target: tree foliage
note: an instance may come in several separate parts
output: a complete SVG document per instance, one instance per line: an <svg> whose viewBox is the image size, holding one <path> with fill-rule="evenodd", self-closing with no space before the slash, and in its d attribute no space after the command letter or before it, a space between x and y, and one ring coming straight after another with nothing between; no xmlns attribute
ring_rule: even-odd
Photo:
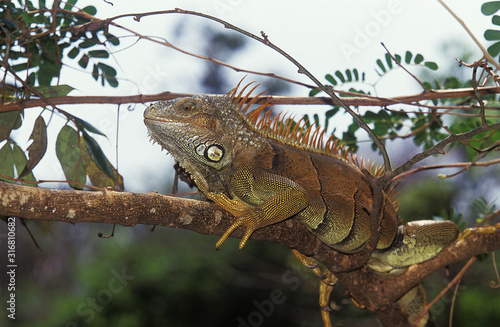
<svg viewBox="0 0 500 327"><path fill-rule="evenodd" d="M1 83L1 91L2 103L29 99L33 97L46 98L66 95L75 88L71 86L58 83L62 68L68 65L67 60L77 60L79 66L84 69L92 69L92 77L104 86L105 82L114 87L118 86L115 69L106 63L110 56L109 46L118 46L121 42L103 27L90 30L74 30L75 26L81 26L89 23L92 20L79 14L95 15L97 9L93 6L77 9L75 0L64 2L64 7L58 8L62 1L55 1L53 8L47 8L44 1L39 1L39 6L35 7L31 1L7 2L3 4L0 20L2 27L0 53L5 74ZM67 179L73 188L83 189L88 175L96 187L116 186L122 188L121 177L111 165L100 147L91 134L105 135L85 120L53 106L44 109L62 114L73 127L68 125L62 128L56 142L57 155ZM45 154L47 146L47 126L41 114L37 119L30 138L34 141L26 150L29 159L9 135L21 126L25 110L19 110L0 113L1 134L0 141L8 140L2 147L3 155L0 180L12 182L14 177L35 181L32 170Z"/></svg>

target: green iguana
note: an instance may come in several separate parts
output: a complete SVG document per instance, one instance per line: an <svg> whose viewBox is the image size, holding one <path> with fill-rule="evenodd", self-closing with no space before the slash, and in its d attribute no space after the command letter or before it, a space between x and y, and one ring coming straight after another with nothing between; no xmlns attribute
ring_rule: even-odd
<svg viewBox="0 0 500 327"><path fill-rule="evenodd" d="M371 236L370 215L372 210L373 194L370 184L362 169L367 166L357 160L355 156L331 138L323 146L323 133L318 129L306 128L304 123L294 121L280 114L273 117L270 110L263 114L268 102L246 113L264 91L248 102L249 95L257 86L244 96L246 85L238 94L238 86L225 95L217 96L197 96L157 102L149 106L144 113L144 121L152 139L173 155L176 160L188 173L200 191L208 198L236 217L237 221L227 230L216 244L218 249L236 228L242 226L246 229L239 245L240 250L255 230L291 218L296 219L306 226L313 234L332 249L348 254L361 251ZM416 221L399 227L395 203L391 198L390 191L386 190L380 223L380 238L368 264L375 272L388 274L402 272L405 267L431 259L458 236L458 230L455 224L449 221ZM326 310L332 286L323 283L320 292L320 305ZM322 314L325 326L330 326L329 314L323 310ZM295 251L296 256L304 263L310 263L310 259ZM421 311L410 308L409 317L415 319ZM330 272L325 280L333 284L337 280ZM403 296L402 301L415 302L414 295ZM370 169L373 175L382 174L381 169ZM411 293L421 293L415 289Z"/></svg>

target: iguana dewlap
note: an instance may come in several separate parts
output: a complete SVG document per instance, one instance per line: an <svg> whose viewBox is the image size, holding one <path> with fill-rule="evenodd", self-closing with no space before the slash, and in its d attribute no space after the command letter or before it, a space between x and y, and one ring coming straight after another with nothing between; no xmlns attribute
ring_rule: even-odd
<svg viewBox="0 0 500 327"><path fill-rule="evenodd" d="M262 114L267 104L262 105L247 114L245 112L259 96L247 104L248 96L242 96L244 89L239 93L235 89L224 96L198 96L158 102L148 107L144 114L144 120L151 137L172 155L190 175L202 193L238 219L224 234L216 245L217 249L237 227L242 226L246 229L240 244L240 250L255 230L290 218L297 219L322 241L330 247L342 253L354 253L362 250L371 235L370 214L372 210L373 194L367 178L362 171L363 166L346 150L330 139L323 145L323 135L319 129L313 130L280 115L272 117L270 111ZM378 272L388 272L433 258L443 248L457 238L458 230L453 222L420 221L399 226L395 206L389 196L384 194L385 199L380 222L380 238L369 265ZM372 168L372 174L381 173Z"/></svg>

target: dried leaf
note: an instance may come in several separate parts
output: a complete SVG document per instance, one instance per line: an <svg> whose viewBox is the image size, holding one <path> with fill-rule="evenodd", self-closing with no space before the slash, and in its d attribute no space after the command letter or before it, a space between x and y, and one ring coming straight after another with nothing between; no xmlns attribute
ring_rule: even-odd
<svg viewBox="0 0 500 327"><path fill-rule="evenodd" d="M77 182L81 184L84 184L86 180L86 175L82 157L78 145L78 135L77 131L66 124L61 130L58 135L56 142L56 154L61 165L67 180ZM84 186L76 184L69 183L70 186L75 189L82 189Z"/></svg>
<svg viewBox="0 0 500 327"><path fill-rule="evenodd" d="M19 179L26 175L30 173L34 167L35 167L45 154L47 147L47 136L46 125L44 120L41 115L36 119L33 130L29 139L33 140L32 144L28 148L28 156L29 158L24 168L19 175Z"/></svg>
<svg viewBox="0 0 500 327"><path fill-rule="evenodd" d="M111 187L119 190L123 190L123 178L105 157L102 159L107 161L106 162L108 166L112 171L114 175L114 179L109 176L109 174L105 173L93 159L86 145L83 137L81 136L79 146L86 172L93 186L104 188L107 187ZM116 181L116 188L115 185L115 179Z"/></svg>

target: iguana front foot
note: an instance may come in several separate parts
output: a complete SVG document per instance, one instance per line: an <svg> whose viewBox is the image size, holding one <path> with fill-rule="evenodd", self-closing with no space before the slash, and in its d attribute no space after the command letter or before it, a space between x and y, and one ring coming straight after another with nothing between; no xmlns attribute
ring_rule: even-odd
<svg viewBox="0 0 500 327"><path fill-rule="evenodd" d="M245 211L249 211L248 209L248 205L243 202L236 199L230 199L224 194L220 193L208 192L206 195L208 199L213 201L235 217L240 217L237 221L230 226L218 241L216 244L216 249L218 250L230 235L239 227L243 225L247 225L247 229L244 236L240 242L239 250L241 250L244 246L246 242L256 228L252 228L251 221L247 221L243 216L245 215Z"/></svg>
<svg viewBox="0 0 500 327"><path fill-rule="evenodd" d="M224 193L207 192L207 197L237 218L239 219L230 226L217 243L216 248L218 249L230 235L230 234L240 226L245 226L246 230L240 242L239 247L240 250L244 247L247 241L255 230L276 223L280 222L289 218L306 208L309 202L309 197L305 189L293 181L278 175L271 174L264 171L258 174L250 170L242 170L233 183L236 190L231 199ZM252 189L255 193L251 192Z"/></svg>
<svg viewBox="0 0 500 327"><path fill-rule="evenodd" d="M246 226L246 229L243 236L240 241L239 246L239 251L243 248L250 237L256 229L261 228L250 218L241 218L231 225L217 242L216 247L217 251L232 233L236 229L241 226Z"/></svg>

